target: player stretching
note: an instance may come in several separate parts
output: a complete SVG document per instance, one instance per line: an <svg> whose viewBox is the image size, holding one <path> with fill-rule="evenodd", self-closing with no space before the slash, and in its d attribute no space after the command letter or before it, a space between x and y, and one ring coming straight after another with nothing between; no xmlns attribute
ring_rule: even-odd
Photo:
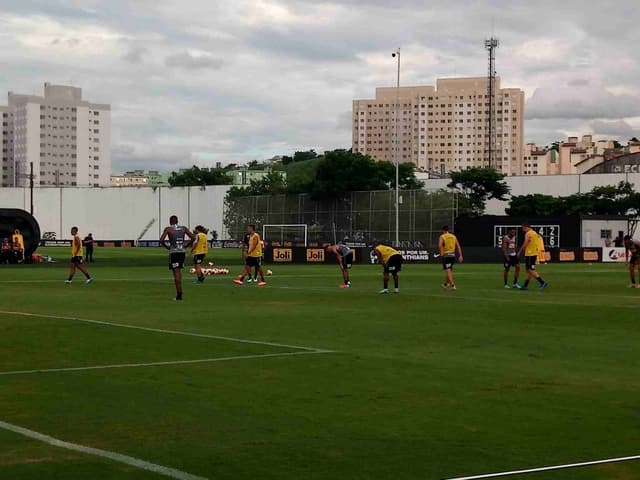
<svg viewBox="0 0 640 480"><path fill-rule="evenodd" d="M65 283L67 284L71 284L77 268L83 273L86 278L86 283L88 284L92 282L92 278L86 269L83 264L83 250L82 241L78 234L78 228L74 226L71 229L72 240L71 249L71 263L69 276Z"/></svg>
<svg viewBox="0 0 640 480"><path fill-rule="evenodd" d="M245 260L245 264L243 272L238 278L233 280L233 282L239 285L244 285L244 279L247 275L251 276L251 269L252 267L256 268L260 277L260 281L256 284L259 286L265 286L266 282L264 278L264 273L261 265L262 255L262 242L259 235L255 230L255 225L249 225L247 229L249 237L249 244L247 250L247 255Z"/></svg>
<svg viewBox="0 0 640 480"><path fill-rule="evenodd" d="M514 271L513 288L519 289L521 288L518 283L518 279L520 272L520 267L517 246L517 236L515 228L509 228L507 235L502 238L502 249L504 257L504 288L506 289L510 288L508 284L508 276L511 267L514 267Z"/></svg>
<svg viewBox="0 0 640 480"><path fill-rule="evenodd" d="M196 238L192 246L193 261L197 276L197 280L193 283L199 284L204 282L205 278L201 266L208 252L207 231L203 226L199 225L195 227Z"/></svg>
<svg viewBox="0 0 640 480"><path fill-rule="evenodd" d="M328 245L326 249L327 254L333 253L336 257L343 276L343 283L339 288L349 288L351 284L350 282L349 271L352 267L354 255L352 250L344 244Z"/></svg>
<svg viewBox="0 0 640 480"><path fill-rule="evenodd" d="M401 270L403 259L402 255L396 250L391 247L383 245L378 242L374 242L374 252L378 258L379 262L383 265L383 289L378 293L383 294L389 294L388 286L390 273L393 277L394 281L394 293L399 293L399 281L398 274Z"/></svg>
<svg viewBox="0 0 640 480"><path fill-rule="evenodd" d="M443 269L445 272L445 282L441 286L446 289L449 288L456 291L456 286L453 277L453 267L456 262L463 263L463 257L461 247L456 236L450 232L450 227L446 225L442 227L442 233L439 239L439 252L442 257Z"/></svg>
<svg viewBox="0 0 640 480"><path fill-rule="evenodd" d="M639 286L636 282L636 276L635 274L636 266L638 266L640 261L640 241L634 240L631 236L627 235L623 238L626 253L626 257L628 260L628 264L630 276L631 284L628 286L631 288L639 288ZM640 269L640 265L638 268Z"/></svg>
<svg viewBox="0 0 640 480"><path fill-rule="evenodd" d="M525 235L524 242L519 251L518 256L524 251L525 257L525 264L527 272L527 278L521 290L528 290L528 286L531 279L535 278L541 286L539 288L542 292L549 284L543 280L536 270L536 262L538 258L539 245L540 241L539 236L533 229L531 229L529 224L523 224L523 228Z"/></svg>
<svg viewBox="0 0 640 480"><path fill-rule="evenodd" d="M175 300L181 301L183 299L182 282L182 274L181 270L184 266L185 258L185 247L190 246L185 243L185 236L189 238L191 243L195 238L194 234L186 227L178 224L178 216L172 215L169 221L170 225L165 228L160 238L160 244L170 251L169 258L169 268L172 272L176 289L176 295ZM168 237L168 245L166 241Z"/></svg>

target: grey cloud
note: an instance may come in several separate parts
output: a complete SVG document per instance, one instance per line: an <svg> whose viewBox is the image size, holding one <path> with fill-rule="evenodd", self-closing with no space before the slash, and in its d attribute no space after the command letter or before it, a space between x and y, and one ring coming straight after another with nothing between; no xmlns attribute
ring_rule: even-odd
<svg viewBox="0 0 640 480"><path fill-rule="evenodd" d="M639 134L640 132L632 127L630 124L623 120L608 122L598 120L591 122L590 125L595 135L611 136L621 138L627 140Z"/></svg>
<svg viewBox="0 0 640 480"><path fill-rule="evenodd" d="M269 28L263 28L249 32L246 38L250 45L257 49L268 51L283 56L289 56L314 61L357 61L352 45L327 42L323 36L308 30L296 29L284 32Z"/></svg>
<svg viewBox="0 0 640 480"><path fill-rule="evenodd" d="M575 79L571 79L567 84L569 86L577 87L587 86L591 85L589 79L579 78Z"/></svg>
<svg viewBox="0 0 640 480"><path fill-rule="evenodd" d="M137 64L143 63L144 57L148 52L147 48L139 47L131 47L125 55L122 56L122 59L130 63Z"/></svg>
<svg viewBox="0 0 640 480"><path fill-rule="evenodd" d="M432 84L437 77L483 75L487 72L483 39L491 34L492 16L500 42L497 67L504 86L524 88L529 95L540 87L559 85L571 87L563 91L537 91L527 105L526 139L543 145L570 135L599 131L604 135L626 134L625 125L616 122L640 111L637 97L608 95L604 87L615 87L615 92L635 92L640 71L636 53L640 30L633 26L637 11L636 0L603 0L602 8L608 12L606 22L599 10L585 7L584 1L462 0L442 6L418 0L274 0L276 4L305 17L303 22L256 19L249 23L242 9L251 9L254 1L226 2L167 0L3 0L2 14L24 19L43 18L31 31L12 32L1 23L6 41L0 45L0 55L6 67L0 79L0 93L10 90L40 93L43 81L74 83L83 87L86 99L112 104L113 157L114 169L151 168L171 169L200 162L248 160L299 149L349 147L351 140L351 100L373 95L375 87L395 84L395 65L389 54L399 44L403 49L402 84ZM76 46L64 55L20 43L20 38L53 40L62 31L73 32L74 24L108 30L121 39L110 46L107 40L88 55ZM537 40L558 42L558 50L528 57L517 54L518 48ZM48 19L55 24L48 31ZM217 73L224 66L225 76Z"/></svg>
<svg viewBox="0 0 640 480"><path fill-rule="evenodd" d="M538 88L526 104L526 119L549 119L554 118L565 119L569 118L592 119L618 119L622 118L640 116L640 98L627 95L614 95L608 92L604 88L584 86L578 87Z"/></svg>
<svg viewBox="0 0 640 480"><path fill-rule="evenodd" d="M224 63L223 59L207 55L195 56L186 51L178 54L171 55L165 58L165 65L171 67L177 67L191 70L204 69L212 69L216 70L221 69Z"/></svg>

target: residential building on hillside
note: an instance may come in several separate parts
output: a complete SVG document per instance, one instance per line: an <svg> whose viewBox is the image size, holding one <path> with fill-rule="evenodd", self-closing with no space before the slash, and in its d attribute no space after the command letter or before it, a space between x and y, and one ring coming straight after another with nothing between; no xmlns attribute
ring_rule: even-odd
<svg viewBox="0 0 640 480"><path fill-rule="evenodd" d="M2 186L29 186L30 165L33 165L34 182L36 186L108 186L110 182L111 159L110 154L110 106L83 101L81 88L44 83L44 96L8 93L8 106L0 108L3 118L2 139L3 145L2 168Z"/></svg>
<svg viewBox="0 0 640 480"><path fill-rule="evenodd" d="M551 175L597 173L635 173L639 170L635 160L640 157L640 143L632 140L625 146L621 146L612 140L602 140L594 141L592 135L585 135L581 137L570 137L565 141L558 144L557 149L549 149L532 144L526 144L523 159L523 175Z"/></svg>
<svg viewBox="0 0 640 480"><path fill-rule="evenodd" d="M149 177L145 175L141 175L135 174L131 172L128 172L124 174L118 174L110 175L110 186L119 187L131 187L150 186Z"/></svg>
<svg viewBox="0 0 640 480"><path fill-rule="evenodd" d="M548 150L543 147L539 147L534 144L530 143L524 146L522 175L553 175L558 174L558 170L557 166L558 160L558 156L556 150Z"/></svg>
<svg viewBox="0 0 640 480"><path fill-rule="evenodd" d="M111 186L165 186L169 185L168 178L169 180L170 174L168 173L164 173L154 170L150 170L146 171L142 170L134 170L126 172L123 174L114 174L110 176L110 182Z"/></svg>
<svg viewBox="0 0 640 480"><path fill-rule="evenodd" d="M392 87L377 88L375 99L353 100L352 137L352 151L366 154L379 161L395 162L396 120L396 103L398 103L398 146L399 162L413 162L419 170L443 174L472 167L486 166L488 157L487 142L489 109L487 91L488 81L486 77L468 78L438 79L436 86ZM496 115L496 137L495 168L508 175L520 175L523 170L524 136L524 93L521 89L501 88L499 77L496 81L495 111Z"/></svg>
<svg viewBox="0 0 640 480"><path fill-rule="evenodd" d="M252 180L258 181L262 179L272 172L272 168L258 169L251 169L247 167L243 167L235 169L229 169L224 172L232 179L232 185L237 186L244 186L249 185ZM286 172L282 171L277 172L286 180Z"/></svg>
<svg viewBox="0 0 640 480"><path fill-rule="evenodd" d="M593 141L592 135L584 135L581 140L577 137L569 137L566 142L562 142L559 146L559 158L560 174L574 174L579 173L578 165L587 159L596 156L603 156L607 150L614 149L615 145L612 140L607 140Z"/></svg>

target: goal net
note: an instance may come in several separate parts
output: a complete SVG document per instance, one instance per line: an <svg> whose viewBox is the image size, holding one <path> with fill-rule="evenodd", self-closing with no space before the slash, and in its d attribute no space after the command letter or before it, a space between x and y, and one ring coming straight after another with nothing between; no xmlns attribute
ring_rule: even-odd
<svg viewBox="0 0 640 480"><path fill-rule="evenodd" d="M263 227L263 240L270 244L284 246L285 244L290 245L294 245L307 246L308 234L307 224L265 224Z"/></svg>

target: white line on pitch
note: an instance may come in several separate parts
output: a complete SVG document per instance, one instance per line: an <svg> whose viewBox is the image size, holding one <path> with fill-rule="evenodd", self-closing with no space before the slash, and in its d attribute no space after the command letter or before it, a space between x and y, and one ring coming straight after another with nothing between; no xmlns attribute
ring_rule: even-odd
<svg viewBox="0 0 640 480"><path fill-rule="evenodd" d="M519 475L523 474L565 469L589 466L604 464L615 463L637 460L640 460L640 455L632 456L615 458L592 461L562 465L550 466L535 468L487 474L471 476L451 478L446 480L476 480L508 476Z"/></svg>
<svg viewBox="0 0 640 480"><path fill-rule="evenodd" d="M31 430L2 421L0 421L0 428L53 446L90 455L96 456L108 459L144 470L180 480L208 480L204 477L196 476L180 470L152 463L136 458L114 452L81 445L68 442Z"/></svg>
<svg viewBox="0 0 640 480"><path fill-rule="evenodd" d="M0 311L0 314L14 315L19 316L65 320L74 321L92 324L131 329L165 334L186 336L219 340L240 343L261 345L302 350L312 352L330 352L329 350L311 347L290 345L270 342L229 337L204 334L174 330L160 329L148 327L97 320L63 316L11 311Z"/></svg>
<svg viewBox="0 0 640 480"><path fill-rule="evenodd" d="M208 363L227 361L245 360L265 358L295 356L305 355L334 353L333 351L307 351L249 355L200 359L152 362L144 363L134 363L92 366L78 367L69 367L11 371L0 372L0 376L23 375L30 374L83 371L92 370L114 369L174 365L182 365Z"/></svg>

